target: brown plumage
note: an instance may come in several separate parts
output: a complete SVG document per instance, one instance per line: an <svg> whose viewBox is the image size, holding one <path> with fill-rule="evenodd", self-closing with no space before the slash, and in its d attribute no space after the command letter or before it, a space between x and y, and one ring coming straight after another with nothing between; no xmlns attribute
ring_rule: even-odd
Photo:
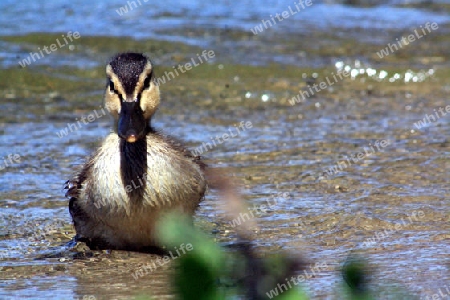
<svg viewBox="0 0 450 300"><path fill-rule="evenodd" d="M205 165L175 140L156 131L151 126L151 119L159 104L159 89L154 80L153 66L148 58L138 53L124 53L115 56L106 68L108 82L105 94L105 106L114 118L115 123L114 132L108 135L100 147L75 177L67 182L66 186L68 190L66 195L70 197L69 208L77 234L76 238L87 243L91 248L104 249L145 250L150 247L158 246L155 237L155 222L166 212L173 209L192 215L195 211L206 190L206 182L204 172Z"/></svg>

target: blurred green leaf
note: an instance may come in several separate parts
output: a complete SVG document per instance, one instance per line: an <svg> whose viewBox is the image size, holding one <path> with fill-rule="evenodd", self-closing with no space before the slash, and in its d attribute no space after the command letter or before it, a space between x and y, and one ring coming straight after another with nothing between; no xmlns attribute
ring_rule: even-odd
<svg viewBox="0 0 450 300"><path fill-rule="evenodd" d="M218 287L217 283L219 277L225 274L225 256L218 245L209 238L205 234L194 228L190 219L172 212L160 222L158 226L158 236L161 244L165 245L169 251L172 248L179 248L183 244L187 245L191 244L193 249L186 248L189 252L182 254L177 261L179 264L177 272L174 277L174 281L178 294L181 299L191 300L198 299L225 299L224 293Z"/></svg>
<svg viewBox="0 0 450 300"><path fill-rule="evenodd" d="M309 300L309 297L300 289L296 287L297 288L293 288L277 297L275 298L278 300Z"/></svg>
<svg viewBox="0 0 450 300"><path fill-rule="evenodd" d="M182 257L180 262L179 269L175 276L174 282L180 298L188 300L193 300L197 299L201 300L218 299L225 299L225 294L219 290L217 283L217 278L219 274L209 265L199 253L194 252Z"/></svg>
<svg viewBox="0 0 450 300"><path fill-rule="evenodd" d="M169 251L176 247L178 248L183 244L191 244L193 249L189 253L195 253L198 257L199 261L203 261L205 263L211 268L213 272L220 272L225 266L224 255L220 247L210 238L202 232L194 228L191 219L175 213L169 213L158 225L158 234L157 234L161 244L166 246Z"/></svg>
<svg viewBox="0 0 450 300"><path fill-rule="evenodd" d="M367 285L369 280L369 270L366 262L358 257L350 257L344 264L342 270L342 274L343 278L347 285L347 293L349 294L348 299L355 300L368 300L373 299L370 295Z"/></svg>

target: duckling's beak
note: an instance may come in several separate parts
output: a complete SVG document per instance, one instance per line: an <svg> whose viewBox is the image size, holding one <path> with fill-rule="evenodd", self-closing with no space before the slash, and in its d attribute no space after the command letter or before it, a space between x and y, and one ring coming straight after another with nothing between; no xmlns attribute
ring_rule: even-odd
<svg viewBox="0 0 450 300"><path fill-rule="evenodd" d="M143 113L138 102L136 101L129 102L127 101L123 101L121 107L118 123L118 132L119 136L127 141L127 142L132 143L136 142L141 137L145 136L145 130L147 126L145 118Z"/></svg>

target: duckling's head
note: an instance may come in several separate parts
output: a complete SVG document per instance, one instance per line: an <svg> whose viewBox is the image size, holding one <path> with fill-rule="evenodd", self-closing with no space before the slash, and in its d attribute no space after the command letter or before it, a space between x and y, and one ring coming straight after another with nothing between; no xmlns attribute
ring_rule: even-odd
<svg viewBox="0 0 450 300"><path fill-rule="evenodd" d="M105 106L114 118L117 123L117 129L118 135L129 143L133 143L137 140L145 137L149 122L152 116L155 112L160 102L160 95L159 88L155 82L153 76L153 67L151 62L145 55L138 53L122 53L115 56L107 66L106 71L108 81L105 94Z"/></svg>

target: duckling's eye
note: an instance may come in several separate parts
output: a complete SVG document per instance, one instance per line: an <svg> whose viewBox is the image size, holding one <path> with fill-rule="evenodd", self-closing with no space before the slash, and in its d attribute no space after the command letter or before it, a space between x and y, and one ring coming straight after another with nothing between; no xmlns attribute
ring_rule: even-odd
<svg viewBox="0 0 450 300"><path fill-rule="evenodd" d="M150 73L146 78L143 85L143 90L145 90L149 88L150 87L151 75Z"/></svg>
<svg viewBox="0 0 450 300"><path fill-rule="evenodd" d="M116 92L115 89L114 84L112 80L109 80L109 86L110 92L115 93Z"/></svg>

